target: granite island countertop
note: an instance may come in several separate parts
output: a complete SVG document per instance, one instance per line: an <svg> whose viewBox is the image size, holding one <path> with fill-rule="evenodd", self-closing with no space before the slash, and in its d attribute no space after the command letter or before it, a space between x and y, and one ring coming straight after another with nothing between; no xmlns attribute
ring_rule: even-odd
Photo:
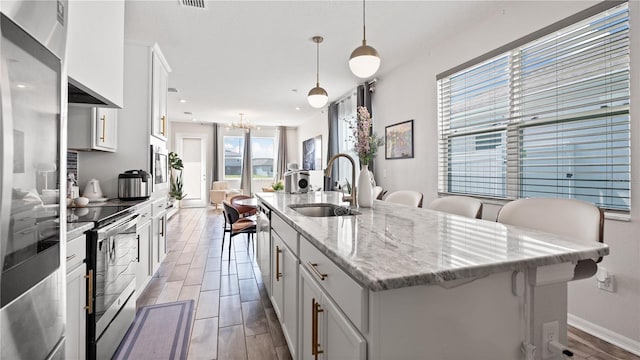
<svg viewBox="0 0 640 360"><path fill-rule="evenodd" d="M370 290L377 291L420 285L436 284L459 279L470 279L500 272L518 270L599 257L609 254L608 245L599 243L581 243L567 237L488 221L468 218L427 209L410 207L376 200L372 208L358 208L359 216L311 217L302 215L288 206L293 204L328 203L349 206L341 201L342 194L337 192L311 192L307 194L287 194L280 192L256 194L259 199L352 277Z"/></svg>

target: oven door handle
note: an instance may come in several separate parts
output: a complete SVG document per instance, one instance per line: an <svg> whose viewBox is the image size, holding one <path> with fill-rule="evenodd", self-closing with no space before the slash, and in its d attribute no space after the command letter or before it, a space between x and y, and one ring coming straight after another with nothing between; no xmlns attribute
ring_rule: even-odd
<svg viewBox="0 0 640 360"><path fill-rule="evenodd" d="M96 230L98 235L98 239L104 239L108 237L122 232L136 225L138 220L139 214L130 214L121 219L114 223L104 227Z"/></svg>

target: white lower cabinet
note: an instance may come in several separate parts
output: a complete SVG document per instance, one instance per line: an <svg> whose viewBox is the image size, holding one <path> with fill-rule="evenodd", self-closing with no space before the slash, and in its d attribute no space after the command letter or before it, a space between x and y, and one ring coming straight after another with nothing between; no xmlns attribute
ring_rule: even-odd
<svg viewBox="0 0 640 360"><path fill-rule="evenodd" d="M296 359L298 336L297 337L298 325L298 259L296 255L283 241L277 233L272 232L273 248L272 294L271 300L275 311L280 321L284 335L288 345L292 358Z"/></svg>
<svg viewBox="0 0 640 360"><path fill-rule="evenodd" d="M65 355L65 359L86 359L86 328L87 314L86 310L87 298L87 288L86 265L84 261L86 254L86 238L84 235L68 242L67 247L67 266L66 287L67 293L66 312Z"/></svg>
<svg viewBox="0 0 640 360"><path fill-rule="evenodd" d="M136 288L138 295L140 295L150 280L153 275L151 265L151 240L152 242L151 233L151 221L147 221L138 225L137 229L138 247L138 261L136 279Z"/></svg>
<svg viewBox="0 0 640 360"><path fill-rule="evenodd" d="M331 299L322 289L310 273L305 269L304 265L300 265L300 333L301 339L298 359L311 360L327 359L354 360L365 360L367 356L365 339L357 330Z"/></svg>
<svg viewBox="0 0 640 360"><path fill-rule="evenodd" d="M159 199L154 202L152 206L152 224L151 257L152 275L158 270L159 266L166 254L166 199Z"/></svg>

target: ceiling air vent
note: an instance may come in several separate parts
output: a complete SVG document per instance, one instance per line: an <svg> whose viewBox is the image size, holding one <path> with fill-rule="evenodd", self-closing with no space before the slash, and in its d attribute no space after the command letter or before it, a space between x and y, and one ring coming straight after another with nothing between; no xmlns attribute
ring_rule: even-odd
<svg viewBox="0 0 640 360"><path fill-rule="evenodd" d="M194 8L205 9L205 0L178 0L183 7L189 7Z"/></svg>
<svg viewBox="0 0 640 360"><path fill-rule="evenodd" d="M170 86L167 90L168 92L173 93L177 93L179 92L177 88L171 87Z"/></svg>

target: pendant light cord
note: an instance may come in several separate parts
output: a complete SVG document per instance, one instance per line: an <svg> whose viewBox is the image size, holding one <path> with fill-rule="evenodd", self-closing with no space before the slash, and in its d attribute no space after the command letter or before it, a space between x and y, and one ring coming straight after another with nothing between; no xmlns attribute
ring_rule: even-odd
<svg viewBox="0 0 640 360"><path fill-rule="evenodd" d="M366 45L366 11L365 0L363 0L363 45Z"/></svg>
<svg viewBox="0 0 640 360"><path fill-rule="evenodd" d="M317 82L316 87L319 87L319 41L316 42L317 46Z"/></svg>

